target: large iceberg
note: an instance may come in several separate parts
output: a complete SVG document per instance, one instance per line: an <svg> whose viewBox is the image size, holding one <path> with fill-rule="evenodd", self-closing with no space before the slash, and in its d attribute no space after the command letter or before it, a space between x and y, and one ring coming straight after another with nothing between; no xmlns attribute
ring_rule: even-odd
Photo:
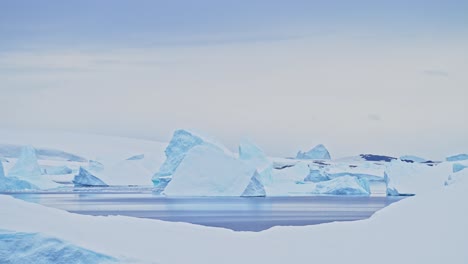
<svg viewBox="0 0 468 264"><path fill-rule="evenodd" d="M297 159L324 159L328 160L332 158L331 157L328 150L326 149L324 145L320 144L319 144L312 149L306 152L299 151L296 156Z"/></svg>
<svg viewBox="0 0 468 264"><path fill-rule="evenodd" d="M74 176L73 182L76 187L88 187L92 186L94 187L105 186L109 186L97 177L93 175L85 169L81 167L80 167L78 175Z"/></svg>
<svg viewBox="0 0 468 264"><path fill-rule="evenodd" d="M31 146L25 146L22 150L20 155L17 161L13 167L12 167L8 173L8 177L16 177L22 179L27 179L36 178L42 174L42 171L38 163L35 149Z"/></svg>
<svg viewBox="0 0 468 264"><path fill-rule="evenodd" d="M164 194L169 196L241 196L244 192L251 181L256 169L244 162L232 156L227 154L222 150L214 146L205 144L193 147L185 154L183 160L181 160L172 176L172 179L164 190Z"/></svg>
<svg viewBox="0 0 468 264"><path fill-rule="evenodd" d="M317 183L315 187L314 193L318 194L335 195L361 195L366 196L370 195L370 190L369 185L367 180L351 176L343 176L331 180Z"/></svg>
<svg viewBox="0 0 468 264"><path fill-rule="evenodd" d="M259 179L258 179L260 176L256 170L254 174L255 175L253 175L249 184L242 194L241 196L246 197L261 197L266 196L266 193L263 185Z"/></svg>
<svg viewBox="0 0 468 264"><path fill-rule="evenodd" d="M25 190L29 190L38 189L36 186L26 181L18 179L19 178L13 177L6 177L4 173L4 170L2 162L0 160L0 191L4 192L7 191Z"/></svg>
<svg viewBox="0 0 468 264"><path fill-rule="evenodd" d="M115 263L119 261L113 257L88 250L66 242L60 239L50 237L35 233L10 232L0 230L0 259L2 263L16 264L31 263L61 263L74 264L85 263L89 264L108 263Z"/></svg>
<svg viewBox="0 0 468 264"><path fill-rule="evenodd" d="M262 150L252 142L245 139L240 142L239 148L239 159L245 162L251 166L256 168L258 174L256 178L264 185L272 182L273 164L268 158Z"/></svg>
<svg viewBox="0 0 468 264"><path fill-rule="evenodd" d="M450 156L445 159L448 161L455 161L468 160L468 154L457 154L459 155Z"/></svg>
<svg viewBox="0 0 468 264"><path fill-rule="evenodd" d="M175 131L171 140L165 150L166 159L162 165L157 173L153 175L152 181L156 189L163 190L167 184L171 181L172 176L182 161L190 150L196 146L203 145L218 149L226 152L225 148L211 140L205 138L188 131L184 130Z"/></svg>

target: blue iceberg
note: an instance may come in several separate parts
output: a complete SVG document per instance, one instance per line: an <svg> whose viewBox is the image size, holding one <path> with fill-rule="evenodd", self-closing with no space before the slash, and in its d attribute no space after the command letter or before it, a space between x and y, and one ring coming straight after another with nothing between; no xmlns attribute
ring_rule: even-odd
<svg viewBox="0 0 468 264"><path fill-rule="evenodd" d="M328 181L320 182L316 184L315 189L313 193L319 194L334 195L352 195L369 196L371 192L368 181L364 179L360 179L356 177L350 176L342 176L344 177L339 177Z"/></svg>
<svg viewBox="0 0 468 264"><path fill-rule="evenodd" d="M468 165L460 164L459 163L455 163L454 165L453 163L453 171L452 169L453 173L454 173L464 170L466 168L468 168Z"/></svg>
<svg viewBox="0 0 468 264"><path fill-rule="evenodd" d="M244 197L262 197L266 196L266 193L263 185L258 178L260 176L256 170L254 174L255 175L253 175L249 184L244 191L241 196Z"/></svg>
<svg viewBox="0 0 468 264"><path fill-rule="evenodd" d="M222 150L224 150L224 148L209 140L193 133L185 130L179 130L175 131L171 140L165 150L166 159L156 174L154 174L152 180L154 185L157 190L163 190L171 180L173 175L177 168L190 150L196 146L205 145Z"/></svg>
<svg viewBox="0 0 468 264"><path fill-rule="evenodd" d="M312 149L306 152L299 151L296 156L297 159L324 159L328 160L332 158L331 157L328 150L326 149L324 145L320 144L319 144Z"/></svg>
<svg viewBox="0 0 468 264"><path fill-rule="evenodd" d="M109 186L97 177L93 175L85 169L81 167L80 166L79 173L79 174L75 176L72 182L74 183L75 187L104 187Z"/></svg>
<svg viewBox="0 0 468 264"><path fill-rule="evenodd" d="M18 179L19 178L13 177L6 177L4 173L4 170L2 162L0 160L0 191L3 192L22 190L32 190L39 189L34 185L26 181Z"/></svg>
<svg viewBox="0 0 468 264"><path fill-rule="evenodd" d="M35 149L31 146L25 146L22 150L20 155L17 161L14 166L10 170L8 174L9 177L16 177L21 179L25 179L36 178L42 174L42 171L38 163Z"/></svg>
<svg viewBox="0 0 468 264"><path fill-rule="evenodd" d="M468 154L459 154L457 155L451 156L446 158L447 161L457 161L468 160Z"/></svg>

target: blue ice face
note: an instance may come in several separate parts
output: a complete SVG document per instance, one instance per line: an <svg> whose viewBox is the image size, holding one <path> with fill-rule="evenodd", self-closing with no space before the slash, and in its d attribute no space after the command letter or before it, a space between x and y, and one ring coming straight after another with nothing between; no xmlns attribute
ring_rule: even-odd
<svg viewBox="0 0 468 264"><path fill-rule="evenodd" d="M453 173L454 173L464 170L466 168L468 168L468 165L458 164L460 163L457 163L453 164Z"/></svg>
<svg viewBox="0 0 468 264"><path fill-rule="evenodd" d="M263 185L258 178L261 176L256 172L255 172L249 184L244 191L241 196L246 197L262 197L266 196L266 192Z"/></svg>
<svg viewBox="0 0 468 264"><path fill-rule="evenodd" d="M468 160L468 154L459 154L457 155L451 156L446 158L447 161L457 161Z"/></svg>
<svg viewBox="0 0 468 264"><path fill-rule="evenodd" d="M9 171L8 175L12 177L17 177L22 179L26 179L32 177L40 176L43 173L38 163L35 149L31 146L25 146L22 150L17 162L16 163L13 168Z"/></svg>
<svg viewBox="0 0 468 264"><path fill-rule="evenodd" d="M74 177L73 182L76 186L109 186L105 183L100 179L93 175L82 167L80 167L79 174Z"/></svg>

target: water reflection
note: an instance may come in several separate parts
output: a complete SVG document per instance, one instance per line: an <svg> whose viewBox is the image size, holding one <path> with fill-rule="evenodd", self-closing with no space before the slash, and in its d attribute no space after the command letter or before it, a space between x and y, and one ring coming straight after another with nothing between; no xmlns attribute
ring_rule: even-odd
<svg viewBox="0 0 468 264"><path fill-rule="evenodd" d="M203 225L227 228L238 231L260 231L275 226L311 225L335 221L348 221L364 219L369 217L376 211L392 203L402 199L402 197L354 197L332 196L297 197L262 197L254 198L232 197L173 197L169 198L156 195L150 191L141 191L139 192L121 192L115 193L107 192L68 192L46 193L29 193L13 194L14 197L28 201L81 214L96 215L121 215L181 222L186 222Z"/></svg>

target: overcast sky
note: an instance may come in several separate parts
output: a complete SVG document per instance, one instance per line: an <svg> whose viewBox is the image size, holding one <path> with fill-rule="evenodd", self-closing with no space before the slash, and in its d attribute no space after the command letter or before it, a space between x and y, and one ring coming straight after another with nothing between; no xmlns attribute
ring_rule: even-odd
<svg viewBox="0 0 468 264"><path fill-rule="evenodd" d="M32 130L63 130L163 140L169 140L173 130L180 128L196 129L219 139L233 149L241 137L249 137L271 155L293 156L298 149L305 150L323 142L336 157L366 152L399 154L414 154L437 158L450 154L468 151L468 1L335 1L269 1L265 0L233 1L200 0L196 1L44 1L2 0L0 6L0 128Z"/></svg>

